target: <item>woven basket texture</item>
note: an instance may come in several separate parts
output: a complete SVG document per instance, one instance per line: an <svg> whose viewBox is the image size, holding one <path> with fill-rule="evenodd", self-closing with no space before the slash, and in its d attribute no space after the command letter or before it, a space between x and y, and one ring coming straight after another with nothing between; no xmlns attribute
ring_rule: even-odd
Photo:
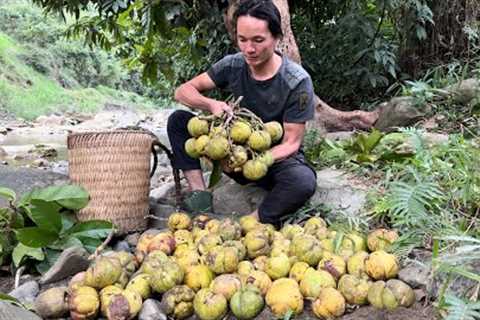
<svg viewBox="0 0 480 320"><path fill-rule="evenodd" d="M149 176L153 137L147 133L129 130L118 130L107 132L70 133L67 140L69 165L69 176L71 181L84 187L90 193L90 200L87 206L78 212L77 217L80 221L99 219L110 221L116 225L118 234L144 230L147 226L147 218L149 207L148 197L149 193L150 181Z"/></svg>

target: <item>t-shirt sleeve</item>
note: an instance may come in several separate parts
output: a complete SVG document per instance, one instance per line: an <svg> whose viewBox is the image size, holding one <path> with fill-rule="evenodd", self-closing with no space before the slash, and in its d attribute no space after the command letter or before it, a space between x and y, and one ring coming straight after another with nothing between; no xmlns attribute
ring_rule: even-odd
<svg viewBox="0 0 480 320"><path fill-rule="evenodd" d="M287 101L287 105L284 114L283 122L299 123L303 123L308 121L314 118L314 94L313 85L310 77L307 77L300 82L290 94Z"/></svg>
<svg viewBox="0 0 480 320"><path fill-rule="evenodd" d="M207 71L207 73L212 80L218 88L223 89L227 88L230 81L230 77L232 68L232 61L233 57L230 55L223 58L211 66Z"/></svg>

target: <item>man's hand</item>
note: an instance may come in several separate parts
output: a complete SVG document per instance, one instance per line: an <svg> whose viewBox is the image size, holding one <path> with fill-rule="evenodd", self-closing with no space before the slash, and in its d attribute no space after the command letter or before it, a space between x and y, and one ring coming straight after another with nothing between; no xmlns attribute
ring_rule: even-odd
<svg viewBox="0 0 480 320"><path fill-rule="evenodd" d="M212 99L209 103L209 108L210 112L216 116L219 116L224 112L228 114L230 117L233 113L233 111L231 107L226 103L222 101L214 100Z"/></svg>

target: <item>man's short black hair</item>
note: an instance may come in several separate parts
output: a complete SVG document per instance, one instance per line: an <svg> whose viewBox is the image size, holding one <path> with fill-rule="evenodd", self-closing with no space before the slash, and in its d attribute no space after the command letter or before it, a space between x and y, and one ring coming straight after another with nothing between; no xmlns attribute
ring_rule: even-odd
<svg viewBox="0 0 480 320"><path fill-rule="evenodd" d="M236 11L234 15L234 24L236 29L237 21L239 17L244 16L249 16L266 21L268 25L268 29L275 38L279 38L283 37L283 34L281 26L281 16L279 10L271 0L241 0Z"/></svg>

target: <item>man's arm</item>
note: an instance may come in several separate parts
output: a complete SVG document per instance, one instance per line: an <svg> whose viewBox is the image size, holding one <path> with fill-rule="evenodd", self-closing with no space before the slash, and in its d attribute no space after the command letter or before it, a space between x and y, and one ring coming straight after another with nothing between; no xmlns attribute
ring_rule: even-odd
<svg viewBox="0 0 480 320"><path fill-rule="evenodd" d="M215 84L208 74L204 72L178 87L175 92L175 100L189 107L211 112L212 114L219 115L224 111L228 113L232 112L231 108L224 102L209 98L200 93L216 88Z"/></svg>
<svg viewBox="0 0 480 320"><path fill-rule="evenodd" d="M284 135L282 141L279 145L274 146L271 150L274 160L276 161L284 159L298 151L302 143L305 130L305 123L283 123Z"/></svg>

